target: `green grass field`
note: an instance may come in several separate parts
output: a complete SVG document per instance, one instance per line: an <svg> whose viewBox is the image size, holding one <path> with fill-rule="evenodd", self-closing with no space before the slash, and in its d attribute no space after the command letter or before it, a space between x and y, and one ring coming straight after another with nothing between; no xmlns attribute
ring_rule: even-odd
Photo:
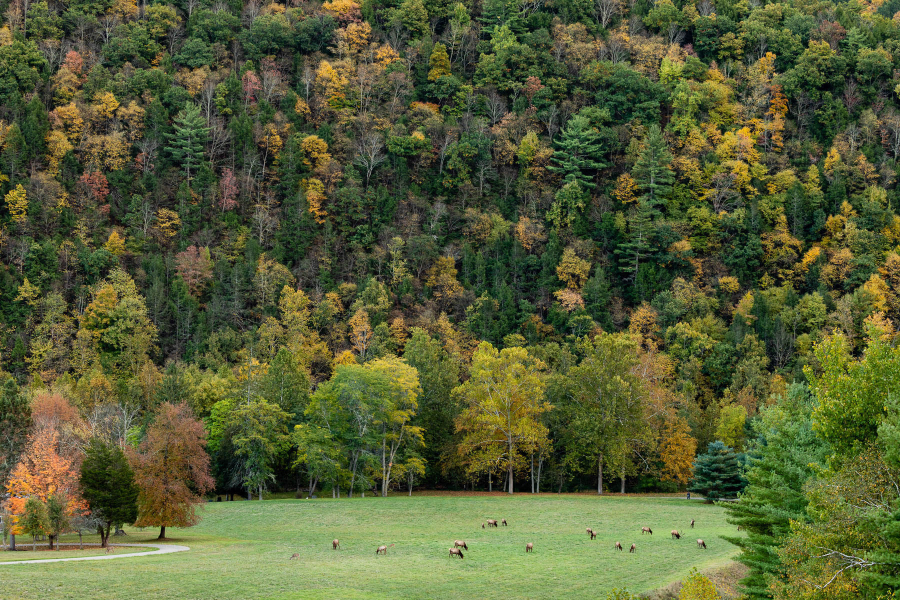
<svg viewBox="0 0 900 600"><path fill-rule="evenodd" d="M84 550L69 549L68 543L69 539L66 537L67 542L65 550L48 552L45 542L43 547L39 544L35 553L31 551L32 546L29 539L23 544L20 536L17 544L19 550L26 550L22 552L0 552L0 562L23 561L38 559L51 559L70 558L107 555L106 550L95 547L86 546ZM113 547L111 554L121 554L151 551L153 548L141 548L133 547L117 548ZM92 536L90 542L95 542L96 536ZM118 540L114 539L111 543L115 544ZM0 581L4 580L0 576Z"/></svg>
<svg viewBox="0 0 900 600"><path fill-rule="evenodd" d="M385 598L597 598L616 586L635 592L649 591L683 577L695 566L701 570L726 564L738 551L718 536L735 534L721 508L690 500L525 494L513 496L434 496L211 503L202 511L203 521L192 529L168 531L174 542L192 547L190 552L102 561L0 566L0 598L192 599ZM456 538L468 542L464 560L448 557L448 549ZM152 541L159 531L129 531L127 542ZM507 519L509 526L482 530L485 518ZM375 556L376 546L393 543L386 556ZM680 541L672 540L669 533L675 527L687 534ZM599 537L591 542L584 528L593 526ZM331 540L339 537L343 550L332 551ZM655 535L641 535L641 526L651 526ZM708 543L706 552L697 548L697 537ZM525 543L534 542L534 554L525 554ZM625 552L614 551L615 541L622 542ZM637 543L637 553L628 554L630 543ZM691 518L697 521L696 530L688 529ZM301 559L288 560L295 551Z"/></svg>

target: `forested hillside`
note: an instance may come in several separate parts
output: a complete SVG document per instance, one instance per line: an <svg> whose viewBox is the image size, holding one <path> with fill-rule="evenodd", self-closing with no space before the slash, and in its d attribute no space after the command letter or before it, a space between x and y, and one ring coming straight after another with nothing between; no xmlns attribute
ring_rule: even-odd
<svg viewBox="0 0 900 600"><path fill-rule="evenodd" d="M185 403L204 424L218 493L307 489L334 495L425 486L457 489L667 491L693 489L714 498L747 490L736 516L752 534L744 544L755 594L795 598L869 597L898 585L900 442L896 426L900 401L900 223L897 181L900 135L900 2L812 1L433 0L247 1L3 0L0 34L0 267L0 480L5 480L46 429L75 466L90 437L106 437L136 448L162 405ZM709 484L726 470L728 485Z"/></svg>

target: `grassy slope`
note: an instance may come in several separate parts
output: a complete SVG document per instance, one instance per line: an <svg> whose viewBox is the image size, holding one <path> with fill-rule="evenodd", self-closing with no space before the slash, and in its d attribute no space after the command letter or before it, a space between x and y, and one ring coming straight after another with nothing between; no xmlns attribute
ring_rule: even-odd
<svg viewBox="0 0 900 600"><path fill-rule="evenodd" d="M684 576L692 567L705 568L726 563L737 551L717 535L734 532L720 508L682 500L546 495L536 497L525 494L513 497L403 497L336 500L212 503L204 510L202 523L193 529L171 531L177 542L193 547L191 552L107 561L0 567L0 598L83 598L88 589L92 598L242 598L427 598L456 596L474 598L594 598L617 586L636 592L650 590ZM448 558L447 550L454 539L465 539L470 547L463 561ZM484 518L506 518L511 526L481 530ZM131 532L128 542L150 541L157 532ZM681 541L672 540L668 532L675 527L688 532ZM387 556L375 556L376 546L394 543ZM600 533L592 543L584 530L590 526ZM697 550L696 537L707 540L708 551ZM331 539L340 538L343 551L333 552ZM652 526L655 536L640 535L642 525ZM535 543L534 554L525 555L525 542ZM613 551L614 541L622 541L626 552ZM631 556L626 549L636 541L637 553ZM692 517L698 521L694 532L687 528ZM301 554L300 560L287 560L294 551Z"/></svg>

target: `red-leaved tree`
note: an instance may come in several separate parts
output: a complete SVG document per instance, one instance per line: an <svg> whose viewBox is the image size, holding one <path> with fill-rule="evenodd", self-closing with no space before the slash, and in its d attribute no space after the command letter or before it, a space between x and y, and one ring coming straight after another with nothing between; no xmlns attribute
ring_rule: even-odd
<svg viewBox="0 0 900 600"><path fill-rule="evenodd" d="M156 526L162 527L158 539L164 540L166 527L189 527L200 521L195 509L196 505L202 503L202 495L213 489L214 481L209 472L209 457L205 450L206 432L201 421L196 418L188 405L164 403L156 411L154 421L137 451L132 451L129 457L139 490L138 507L138 518L134 525L139 527Z"/></svg>
<svg viewBox="0 0 900 600"><path fill-rule="evenodd" d="M192 296L198 297L206 284L212 278L213 270L213 265L208 248L199 248L192 244L183 252L176 254L176 266L177 272L185 282Z"/></svg>

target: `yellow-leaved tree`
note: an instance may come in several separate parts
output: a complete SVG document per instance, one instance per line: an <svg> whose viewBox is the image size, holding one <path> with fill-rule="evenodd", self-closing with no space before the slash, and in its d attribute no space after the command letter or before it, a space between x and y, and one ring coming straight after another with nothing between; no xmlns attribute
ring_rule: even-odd
<svg viewBox="0 0 900 600"><path fill-rule="evenodd" d="M552 408L543 398L545 386L543 362L531 356L524 347L510 347L499 351L487 342L482 342L474 353L470 370L470 379L453 391L453 395L463 404L463 410L456 422L456 430L464 435L457 450L472 472L490 472L496 469L505 469L508 479L508 493L514 493L515 468L523 466L527 455L549 446L548 431L539 416Z"/></svg>

